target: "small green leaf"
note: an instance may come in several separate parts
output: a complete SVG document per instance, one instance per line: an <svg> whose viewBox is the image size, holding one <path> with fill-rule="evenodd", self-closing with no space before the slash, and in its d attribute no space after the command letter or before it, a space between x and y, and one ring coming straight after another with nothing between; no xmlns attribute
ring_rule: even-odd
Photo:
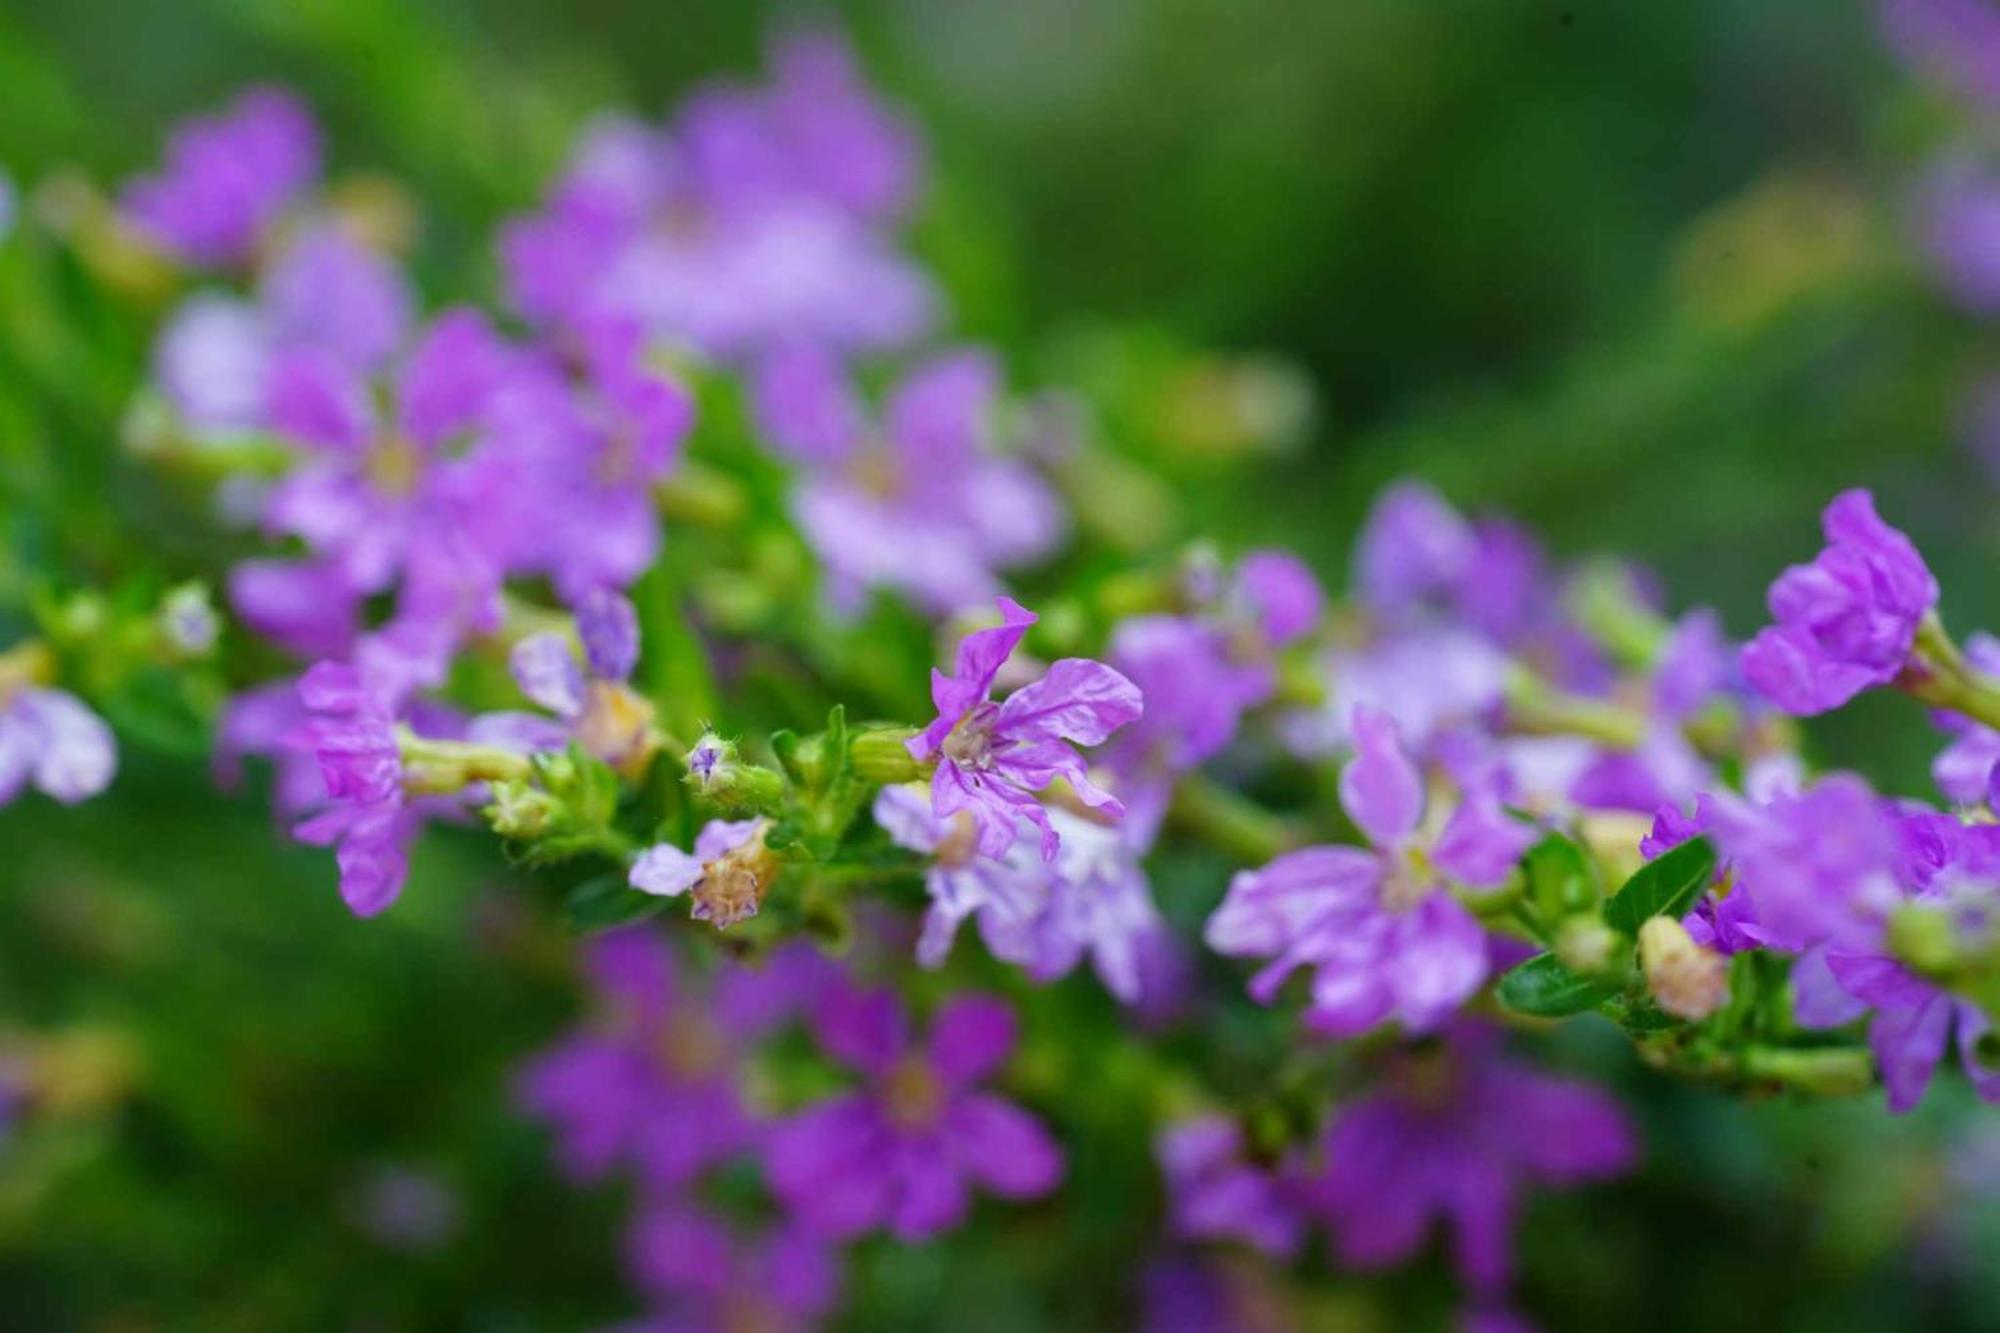
<svg viewBox="0 0 2000 1333"><path fill-rule="evenodd" d="M655 915L664 910L671 900L665 896L645 893L630 887L620 875L603 875L585 881L570 892L565 901L564 914L567 926L574 933L590 933L606 930Z"/></svg>
<svg viewBox="0 0 2000 1333"><path fill-rule="evenodd" d="M1574 974L1551 954L1545 953L1529 959L1502 975L1496 992L1502 1003L1517 1012L1544 1017L1562 1017L1593 1009L1619 992L1617 985Z"/></svg>
<svg viewBox="0 0 2000 1333"><path fill-rule="evenodd" d="M1680 916L1686 912L1710 882L1717 860L1713 846L1706 838L1696 838L1668 851L1639 869L1605 905L1604 916L1607 924L1629 936L1636 936L1645 921L1656 915Z"/></svg>
<svg viewBox="0 0 2000 1333"><path fill-rule="evenodd" d="M1552 833L1528 850L1522 863L1532 901L1551 921L1590 908L1598 901L1599 891L1588 861L1581 849L1561 834Z"/></svg>

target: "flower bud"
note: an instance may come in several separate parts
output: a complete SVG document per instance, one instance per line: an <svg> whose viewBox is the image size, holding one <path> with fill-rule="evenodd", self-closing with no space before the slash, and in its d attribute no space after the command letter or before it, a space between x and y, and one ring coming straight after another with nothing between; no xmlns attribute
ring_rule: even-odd
<svg viewBox="0 0 2000 1333"><path fill-rule="evenodd" d="M859 730L852 735L849 745L849 753L855 774L865 781L885 785L916 780L925 776L924 769L910 755L907 744L914 733L908 728L879 727Z"/></svg>
<svg viewBox="0 0 2000 1333"><path fill-rule="evenodd" d="M491 798L484 812L490 826L503 837L528 840L542 837L554 827L563 811L563 804L557 797L528 781L494 783L490 790Z"/></svg>
<svg viewBox="0 0 2000 1333"><path fill-rule="evenodd" d="M688 784L705 796L728 809L774 815L782 808L788 788L785 776L771 769L741 762L735 745L711 732L703 735L685 758Z"/></svg>
<svg viewBox="0 0 2000 1333"><path fill-rule="evenodd" d="M1592 914L1574 916L1562 923L1555 935L1553 946L1557 959L1572 972L1586 976L1603 974L1612 966L1622 938L1598 917Z"/></svg>
<svg viewBox="0 0 2000 1333"><path fill-rule="evenodd" d="M207 656L213 648L220 630L220 622L206 587L198 582L183 584L171 590L161 602L157 616L158 631L167 654L175 660L197 659Z"/></svg>
<svg viewBox="0 0 2000 1333"><path fill-rule="evenodd" d="M1728 965L1724 957L1696 943L1677 919L1656 915L1645 922L1639 934L1639 952L1642 972L1661 1010L1689 1021L1699 1021L1718 1011L1729 1000Z"/></svg>

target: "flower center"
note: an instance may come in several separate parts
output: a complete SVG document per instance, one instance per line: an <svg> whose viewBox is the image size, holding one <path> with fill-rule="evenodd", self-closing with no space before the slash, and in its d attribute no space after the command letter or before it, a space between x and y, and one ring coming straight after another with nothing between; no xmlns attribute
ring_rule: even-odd
<svg viewBox="0 0 2000 1333"><path fill-rule="evenodd" d="M946 757L962 768L983 769L991 765L992 729L998 709L990 703L982 703L968 714L945 739L942 749Z"/></svg>
<svg viewBox="0 0 2000 1333"><path fill-rule="evenodd" d="M922 1057L910 1056L899 1062L886 1079L884 1087L884 1102L890 1119L899 1126L912 1129L928 1127L937 1121L944 1107L944 1088Z"/></svg>
<svg viewBox="0 0 2000 1333"><path fill-rule="evenodd" d="M1379 902L1383 909L1395 913L1403 913L1415 908L1428 898L1436 882L1437 874L1428 857L1422 849L1413 847L1389 855L1379 894Z"/></svg>
<svg viewBox="0 0 2000 1333"><path fill-rule="evenodd" d="M391 497L406 497L415 492L422 473L423 458L415 443L399 433L389 432L379 437L367 457L366 472L368 480L379 492Z"/></svg>

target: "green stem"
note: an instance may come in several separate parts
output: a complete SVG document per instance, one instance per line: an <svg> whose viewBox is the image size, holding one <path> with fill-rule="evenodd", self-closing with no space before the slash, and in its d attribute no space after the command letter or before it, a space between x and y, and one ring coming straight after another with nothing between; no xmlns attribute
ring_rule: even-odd
<svg viewBox="0 0 2000 1333"><path fill-rule="evenodd" d="M1252 864L1262 864L1303 842L1299 832L1287 821L1246 798L1197 773L1187 775L1177 784L1168 813L1176 825L1205 839L1239 859Z"/></svg>

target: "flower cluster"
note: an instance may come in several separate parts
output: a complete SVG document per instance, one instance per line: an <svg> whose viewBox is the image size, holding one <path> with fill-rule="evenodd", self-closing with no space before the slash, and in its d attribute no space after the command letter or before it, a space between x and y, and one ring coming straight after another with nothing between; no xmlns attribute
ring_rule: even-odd
<svg viewBox="0 0 2000 1333"><path fill-rule="evenodd" d="M1320 1226L1340 1266L1366 1270L1413 1259L1439 1225L1479 1318L1510 1321L1513 1231L1525 1192L1611 1177L1640 1155L1615 1102L1504 1054L1500 1021L1600 1014L1653 1067L1725 1088L1827 1096L1883 1085L1893 1111L1915 1106L1952 1049L1976 1096L1999 1102L2000 641L1947 635L1930 567L1859 489L1827 506L1824 549L1773 582L1769 625L1739 647L1707 608L1671 615L1652 575L1620 561L1561 562L1509 519L1465 515L1420 481L1385 490L1357 534L1344 599L1290 553L1137 540L1097 553L1091 477L1131 464L1080 431L1053 445L1010 394L998 351L955 341L943 289L903 246L925 173L916 138L828 34L786 40L767 85L705 88L662 127L624 119L593 125L542 204L498 238L507 308L421 308L399 233L326 179L312 117L288 94L262 89L183 129L120 198L119 221L181 284L128 423L151 463L201 483L228 527L230 629L188 588L123 621L91 603L0 657L0 805L29 785L73 802L111 780L122 656L176 669L243 639L213 744L218 778L267 759L276 807L298 840L332 848L342 897L362 917L398 902L426 827L485 825L520 866L591 863L562 890L581 945L593 1015L519 1074L517 1104L552 1129L559 1166L579 1183L634 1182L626 1267L653 1312L634 1327L811 1326L839 1304L841 1247L880 1233L910 1243L973 1225L977 1195L1017 1218L1087 1164L1051 1134L1093 1082L1033 993L1092 965L1082 993L1149 1090L1127 1102L1167 1187L1161 1288L1235 1300L1220 1247L1289 1261ZM1792 723L1882 687L1912 695L1947 733L1933 805L1807 767ZM1898 29L1928 51L1952 7L1909 5ZM645 920L677 898L712 929L679 940ZM1246 1063L1244 1033L1272 1033L1277 1049Z"/></svg>

